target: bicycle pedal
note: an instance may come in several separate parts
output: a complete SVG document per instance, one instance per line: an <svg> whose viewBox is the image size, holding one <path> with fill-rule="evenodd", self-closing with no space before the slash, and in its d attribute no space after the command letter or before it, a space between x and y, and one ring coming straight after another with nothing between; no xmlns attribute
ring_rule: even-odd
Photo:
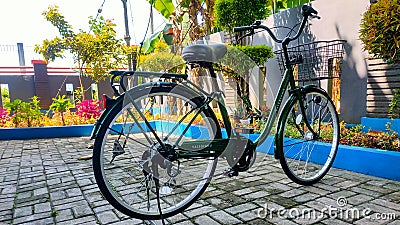
<svg viewBox="0 0 400 225"><path fill-rule="evenodd" d="M225 169L223 173L223 175L229 177L238 176L239 174L239 172L238 171L231 168L227 168L229 169Z"/></svg>

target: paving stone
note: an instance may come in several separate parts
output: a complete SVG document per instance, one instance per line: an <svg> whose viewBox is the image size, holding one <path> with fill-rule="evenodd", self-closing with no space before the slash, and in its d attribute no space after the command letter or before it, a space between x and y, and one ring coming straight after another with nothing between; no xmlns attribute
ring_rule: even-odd
<svg viewBox="0 0 400 225"><path fill-rule="evenodd" d="M30 215L34 214L33 213L32 206L26 206L24 207L20 207L16 208L14 212L14 216L15 218L22 217Z"/></svg>
<svg viewBox="0 0 400 225"><path fill-rule="evenodd" d="M327 219L326 219L320 222L324 223L322 224L331 225L333 224L338 225L350 225L353 223L350 223L336 219L333 219L329 218Z"/></svg>
<svg viewBox="0 0 400 225"><path fill-rule="evenodd" d="M288 191L287 191L280 194L278 195L286 198L290 198L306 193L306 191L305 190L297 189L293 189Z"/></svg>
<svg viewBox="0 0 400 225"><path fill-rule="evenodd" d="M142 220L132 218L130 219L129 219L113 223L113 225L129 225L144 224Z"/></svg>
<svg viewBox="0 0 400 225"><path fill-rule="evenodd" d="M189 217L190 218L191 218L207 213L214 211L216 211L216 208L209 206L203 206L205 207L198 208L188 211L183 212L183 214Z"/></svg>
<svg viewBox="0 0 400 225"><path fill-rule="evenodd" d="M97 216L101 224L108 224L119 221L119 219L115 213L113 213L113 211L109 210L111 211L106 211L98 213Z"/></svg>
<svg viewBox="0 0 400 225"><path fill-rule="evenodd" d="M362 188L359 186L355 187L353 187L348 190L350 190L354 192L371 196L375 198L382 196L384 194L374 191L370 190L363 188Z"/></svg>
<svg viewBox="0 0 400 225"><path fill-rule="evenodd" d="M238 219L223 211L216 211L209 214L212 218L213 218L219 222L223 224L237 224L242 222Z"/></svg>
<svg viewBox="0 0 400 225"><path fill-rule="evenodd" d="M379 199L374 199L374 200L370 202L376 204L392 209L393 209L400 212L400 204L394 203L387 200Z"/></svg>
<svg viewBox="0 0 400 225"><path fill-rule="evenodd" d="M240 214L236 216L242 220L242 221L247 222L254 220L258 218L259 218L259 217L255 211L248 211L246 212L240 213Z"/></svg>
<svg viewBox="0 0 400 225"><path fill-rule="evenodd" d="M3 188L1 192L2 195L10 194L14 194L16 191L16 187L14 186L7 186Z"/></svg>
<svg viewBox="0 0 400 225"><path fill-rule="evenodd" d="M251 203L246 203L238 205L225 209L225 211L233 215L240 213L258 208L258 206Z"/></svg>
<svg viewBox="0 0 400 225"><path fill-rule="evenodd" d="M246 194L251 193L255 190L258 190L252 187L247 187L249 188L244 188L233 192L233 194L241 196L241 195L245 195Z"/></svg>
<svg viewBox="0 0 400 225"><path fill-rule="evenodd" d="M5 224L10 224L10 220L11 222L13 217L11 212L8 214L1 215L0 213L0 224L4 223Z"/></svg>
<svg viewBox="0 0 400 225"><path fill-rule="evenodd" d="M51 211L51 207L50 202L45 202L47 203L41 203L34 205L34 213L50 212Z"/></svg>
<svg viewBox="0 0 400 225"><path fill-rule="evenodd" d="M348 197L347 200L350 204L354 205L358 205L365 202L371 201L373 198L374 197L363 194L358 194L351 197Z"/></svg>
<svg viewBox="0 0 400 225"><path fill-rule="evenodd" d="M96 218L93 216L87 216L85 217L79 218L71 220L58 223L56 224L59 225L63 225L80 224L94 224L92 225L98 224Z"/></svg>
<svg viewBox="0 0 400 225"><path fill-rule="evenodd" d="M181 213L179 214L178 214L174 216L167 218L168 223L173 224L174 224L182 222L187 221L190 219Z"/></svg>
<svg viewBox="0 0 400 225"><path fill-rule="evenodd" d="M36 213L34 214L33 214L26 216L14 218L13 223L16 224L25 223L38 220L44 219L50 217L49 213Z"/></svg>
<svg viewBox="0 0 400 225"><path fill-rule="evenodd" d="M47 188L43 187L44 188L35 189L33 192L35 196L40 195L47 194L48 192Z"/></svg>
<svg viewBox="0 0 400 225"><path fill-rule="evenodd" d="M51 218L42 218L44 219L38 219L40 220L31 221L26 223L18 224L21 225L52 225L54 224L54 220Z"/></svg>
<svg viewBox="0 0 400 225"><path fill-rule="evenodd" d="M340 190L342 191L331 193L333 194L328 194L328 198L329 197L333 199L344 198L348 199L346 198L356 195L356 193L351 191L345 190Z"/></svg>
<svg viewBox="0 0 400 225"><path fill-rule="evenodd" d="M26 191L28 192L24 192L18 193L18 194L16 198L20 200L20 199L31 198L33 196L33 192L31 191Z"/></svg>
<svg viewBox="0 0 400 225"><path fill-rule="evenodd" d="M98 213L111 210L114 209L111 205L107 204L108 205L105 205L93 208L92 206L94 212L97 213Z"/></svg>
<svg viewBox="0 0 400 225"><path fill-rule="evenodd" d="M221 224L219 223L210 217L206 215L202 215L204 216L200 216L195 219L194 222L198 224L205 224L209 225L207 224L213 225L217 225Z"/></svg>
<svg viewBox="0 0 400 225"><path fill-rule="evenodd" d="M63 209L65 210L53 211L56 212L55 220L58 222L66 221L71 220L75 219L74 218L73 214L71 209Z"/></svg>
<svg viewBox="0 0 400 225"><path fill-rule="evenodd" d="M72 188L67 190L66 189L66 193L68 197L82 196L82 191L78 188Z"/></svg>
<svg viewBox="0 0 400 225"><path fill-rule="evenodd" d="M85 203L79 203L72 207L73 212L76 218L83 217L89 215L93 215L93 211L92 210L89 206L87 202L83 202Z"/></svg>
<svg viewBox="0 0 400 225"><path fill-rule="evenodd" d="M300 195L293 198L294 201L302 203L305 202L318 198L320 195L312 193L306 193L301 195Z"/></svg>

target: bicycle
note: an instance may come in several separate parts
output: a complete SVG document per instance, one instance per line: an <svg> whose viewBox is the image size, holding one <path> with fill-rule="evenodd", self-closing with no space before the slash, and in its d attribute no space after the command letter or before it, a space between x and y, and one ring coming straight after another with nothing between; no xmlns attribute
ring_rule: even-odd
<svg viewBox="0 0 400 225"><path fill-rule="evenodd" d="M112 76L111 81L113 90L118 97L114 99L105 97L106 109L96 123L91 136L95 140L93 154L93 170L99 188L104 197L118 210L131 217L147 220L163 219L180 213L194 203L204 192L215 174L218 158L224 158L230 167L223 174L231 177L249 169L253 164L256 157L256 147L267 139L277 117L274 157L279 160L284 171L291 180L302 185L311 185L323 178L332 165L338 148L339 134L339 119L334 105L327 92L317 86L309 85L298 87L293 76L293 66L302 62L301 57L289 58L287 45L300 36L309 17L316 16L317 12L309 6L304 5L302 9L303 19L297 34L292 37L287 36L283 40L277 39L270 29L256 21L253 25L234 28L235 32L242 31L250 31L241 37L253 35L255 29L262 29L268 32L274 41L282 44L286 69L276 98L265 127L257 140L253 142L234 132L227 110L224 104L223 94L218 88L217 82L213 82L214 91L209 93L190 81L187 74L145 72L133 71L111 71ZM217 78L211 62L222 57L226 51L225 45L220 44L211 46L199 45L187 46L181 55L189 66L199 66L209 70L211 78ZM156 78L156 81L144 83L127 90L123 81L129 76L139 76L147 78ZM216 99L226 133L224 133L210 105ZM123 93L119 93L115 82L118 77ZM287 89L289 96L281 111L280 110ZM325 142L324 148L320 149L317 144Z"/></svg>

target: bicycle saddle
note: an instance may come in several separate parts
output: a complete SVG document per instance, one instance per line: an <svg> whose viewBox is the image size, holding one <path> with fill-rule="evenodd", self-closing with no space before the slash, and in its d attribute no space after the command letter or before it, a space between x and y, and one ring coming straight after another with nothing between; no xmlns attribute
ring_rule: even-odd
<svg viewBox="0 0 400 225"><path fill-rule="evenodd" d="M182 52L182 58L187 62L214 62L223 57L227 51L226 45L222 44L213 44L209 45L203 44L194 44L196 45L189 46L184 48Z"/></svg>

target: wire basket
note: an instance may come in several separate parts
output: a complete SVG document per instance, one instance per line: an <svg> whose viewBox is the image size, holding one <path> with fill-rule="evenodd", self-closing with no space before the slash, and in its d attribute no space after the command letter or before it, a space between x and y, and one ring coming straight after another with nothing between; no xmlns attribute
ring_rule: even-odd
<svg viewBox="0 0 400 225"><path fill-rule="evenodd" d="M340 67L344 52L344 46L345 40L333 40L331 41L317 41L288 48L288 53L291 64L295 65L294 70L295 79L299 81L312 81L324 79L339 78L341 71ZM285 62L283 50L279 50L274 52L278 59L278 64L282 74L285 69Z"/></svg>

